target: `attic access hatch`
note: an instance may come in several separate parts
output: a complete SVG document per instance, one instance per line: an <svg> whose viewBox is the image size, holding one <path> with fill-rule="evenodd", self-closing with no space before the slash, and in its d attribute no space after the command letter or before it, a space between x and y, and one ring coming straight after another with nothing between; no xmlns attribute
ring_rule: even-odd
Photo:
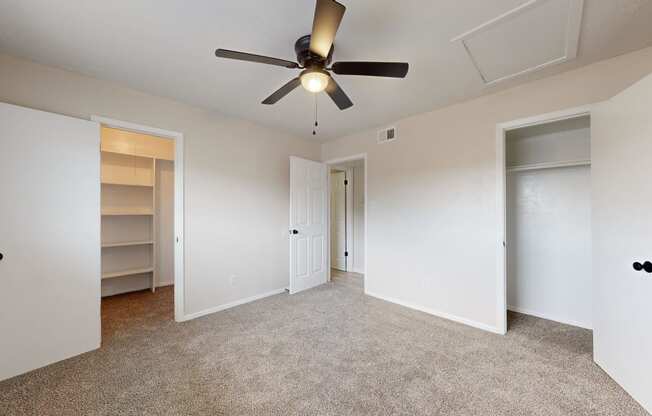
<svg viewBox="0 0 652 416"><path fill-rule="evenodd" d="M451 40L462 45L483 81L487 86L573 59L577 56L584 0L531 0Z"/></svg>

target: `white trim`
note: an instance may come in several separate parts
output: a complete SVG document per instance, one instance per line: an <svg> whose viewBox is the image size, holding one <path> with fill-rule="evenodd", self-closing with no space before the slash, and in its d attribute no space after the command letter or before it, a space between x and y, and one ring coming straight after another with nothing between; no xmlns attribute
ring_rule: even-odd
<svg viewBox="0 0 652 416"><path fill-rule="evenodd" d="M507 297L506 288L506 186L506 156L505 129L499 125L497 126L496 147L496 169L497 173L496 180L497 214L498 218L497 223L497 238L496 253L497 257L496 268L496 272L498 277L496 298L497 310L496 322L501 334L507 334L507 318L506 301Z"/></svg>
<svg viewBox="0 0 652 416"><path fill-rule="evenodd" d="M484 74L480 74L482 78L485 83L485 86L489 86L505 81L533 72L535 72L551 66L560 64L566 62L570 60L568 57L564 56L543 63L523 70L515 73L511 74L489 81L486 80Z"/></svg>
<svg viewBox="0 0 652 416"><path fill-rule="evenodd" d="M569 2L569 6L566 39L566 51L565 53L567 60L573 59L577 57L581 32L581 25L583 14L584 0L575 0Z"/></svg>
<svg viewBox="0 0 652 416"><path fill-rule="evenodd" d="M181 321L186 321L190 320L207 315L215 313L238 306L268 297L280 294L286 292L287 288L283 288L275 289L275 290L241 299L218 306L210 308L197 312L185 315L184 319Z"/></svg>
<svg viewBox="0 0 652 416"><path fill-rule="evenodd" d="M174 315L177 322L184 321L188 319L185 315L185 292L184 259L185 255L184 248L184 156L184 137L182 133L138 124L96 115L92 115L91 120L106 126L116 128L168 138L175 141L174 179L175 183L174 195L174 232L176 241L174 259L174 284L175 288L174 293Z"/></svg>
<svg viewBox="0 0 652 416"><path fill-rule="evenodd" d="M497 326L502 334L507 334L507 298L506 294L507 286L506 253L506 180L507 171L505 151L506 145L505 140L507 131L515 129L566 120L590 115L595 104L577 107L568 109L510 121L497 124L496 129L496 152L497 220L497 246L496 251L497 265L496 269L497 277Z"/></svg>
<svg viewBox="0 0 652 416"><path fill-rule="evenodd" d="M535 7L540 0L530 0L525 3L514 8L498 16L467 31L462 34L452 38L450 42L452 43L460 41L464 41L470 38L474 35L480 33L500 24L504 21L517 16Z"/></svg>
<svg viewBox="0 0 652 416"><path fill-rule="evenodd" d="M514 172L518 172L535 170L539 170L559 168L569 167L588 166L592 165L590 160L575 160L571 161L548 162L523 165L507 166L507 173Z"/></svg>
<svg viewBox="0 0 652 416"><path fill-rule="evenodd" d="M586 323L567 319L556 316L551 315L530 310L512 306L507 306L507 310L548 320L564 324L578 327L591 330L593 329L591 324Z"/></svg>
<svg viewBox="0 0 652 416"><path fill-rule="evenodd" d="M454 315L411 303L365 291L366 295L385 301L429 314L435 316L479 329L493 333L503 335L502 331L498 328L493 326Z"/></svg>
<svg viewBox="0 0 652 416"><path fill-rule="evenodd" d="M587 105L576 107L569 109L546 113L530 117L499 123L497 126L503 130L507 131L519 128L528 127L576 118L590 114L595 105L596 104Z"/></svg>
<svg viewBox="0 0 652 416"><path fill-rule="evenodd" d="M473 65L478 72L485 86L489 86L507 80L554 65L563 63L576 58L578 52L584 3L584 0L569 0L569 4L566 28L566 41L563 55L546 62L525 69L521 71L491 80L483 73L475 58L469 48L466 41L474 36L528 11L549 0L530 0L525 3L510 10L493 19L481 24L470 30L462 34L451 39L451 43L460 42L470 59Z"/></svg>
<svg viewBox="0 0 652 416"><path fill-rule="evenodd" d="M363 284L365 292L367 287L368 257L368 220L368 158L367 153L360 153L349 156L331 159L323 162L328 166L351 161L364 160L364 231L364 261ZM330 266L330 204L329 202L327 219L328 223L327 229L328 235L328 244L329 248L328 253L328 262L329 266L328 271L328 281L331 281ZM329 177L329 188L330 190L330 174Z"/></svg>

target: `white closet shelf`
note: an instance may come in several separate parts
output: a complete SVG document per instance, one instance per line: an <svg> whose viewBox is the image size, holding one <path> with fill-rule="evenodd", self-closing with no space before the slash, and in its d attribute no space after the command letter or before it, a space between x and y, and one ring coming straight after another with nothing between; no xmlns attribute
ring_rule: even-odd
<svg viewBox="0 0 652 416"><path fill-rule="evenodd" d="M130 241L120 242L106 243L102 243L102 248L121 247L135 246L144 245L151 245L155 243L151 240L145 240L141 241Z"/></svg>
<svg viewBox="0 0 652 416"><path fill-rule="evenodd" d="M102 273L102 279L107 279L126 276L148 273L155 271L153 267L147 267L145 268L140 268L130 269L122 271L112 272L108 272Z"/></svg>
<svg viewBox="0 0 652 416"><path fill-rule="evenodd" d="M141 215L146 216L150 216L154 214L151 208L107 208L102 210L102 216L126 216L130 215L137 216Z"/></svg>
<svg viewBox="0 0 652 416"><path fill-rule="evenodd" d="M143 154L137 152L127 151L110 150L106 149L101 149L102 154L103 153L108 153L112 154L125 155L146 159L150 159L151 160L156 158L151 155Z"/></svg>
<svg viewBox="0 0 652 416"><path fill-rule="evenodd" d="M124 186L142 187L149 188L153 188L153 185L151 184L130 183L126 183L107 181L102 181L101 184L103 185Z"/></svg>
<svg viewBox="0 0 652 416"><path fill-rule="evenodd" d="M536 170L558 168L568 167L585 166L591 166L591 160L576 160L574 161L550 162L531 164L525 165L507 166L507 172L514 172Z"/></svg>

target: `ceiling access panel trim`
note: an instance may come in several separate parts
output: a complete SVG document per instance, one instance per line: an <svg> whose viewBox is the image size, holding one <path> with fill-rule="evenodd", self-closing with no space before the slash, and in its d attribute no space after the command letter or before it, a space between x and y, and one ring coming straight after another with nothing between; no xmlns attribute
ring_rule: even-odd
<svg viewBox="0 0 652 416"><path fill-rule="evenodd" d="M545 3L551 0L530 0L525 3L471 29L451 39L451 43L460 43L464 49L474 67L479 74L485 86L489 86L555 65L569 61L577 57L579 45L584 4L584 0L568 0L568 9L566 20L565 47L564 54L558 57L513 73L493 79L491 79L482 71L478 62L468 45L468 40L475 36L507 22L518 17L523 14L528 12Z"/></svg>

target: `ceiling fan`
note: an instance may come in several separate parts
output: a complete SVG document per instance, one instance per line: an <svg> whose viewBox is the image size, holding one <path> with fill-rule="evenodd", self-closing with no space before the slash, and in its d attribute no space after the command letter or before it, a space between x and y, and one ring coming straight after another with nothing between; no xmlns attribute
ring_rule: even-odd
<svg viewBox="0 0 652 416"><path fill-rule="evenodd" d="M350 107L354 104L332 77L330 71L339 75L356 75L401 78L405 78L409 67L408 63L382 62L335 62L329 68L334 50L333 42L346 8L335 0L317 0L313 23L312 34L299 37L294 46L298 63L286 60L224 49L217 49L215 53L217 57L233 59L274 65L292 69L303 69L301 73L265 99L262 104L274 104L300 85L310 92L315 93L326 91L341 111Z"/></svg>

